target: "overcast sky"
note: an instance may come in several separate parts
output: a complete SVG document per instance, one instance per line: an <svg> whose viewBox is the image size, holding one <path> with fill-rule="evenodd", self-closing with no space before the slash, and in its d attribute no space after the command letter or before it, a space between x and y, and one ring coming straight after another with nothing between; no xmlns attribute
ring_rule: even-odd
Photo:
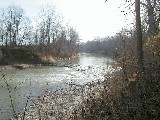
<svg viewBox="0 0 160 120"><path fill-rule="evenodd" d="M13 3L22 7L25 11L26 15L32 18L37 14L40 7L47 4L52 5L52 4L56 6L57 11L61 13L64 17L65 21L69 23L71 25L76 28L79 33L82 40L83 41L91 40L98 36L101 37L114 35L119 30L126 24L125 21L125 17L121 12L122 9L118 9L119 6L120 8L123 4L120 2L125 0L108 0L105 4L105 0L0 0L0 6L1 8L5 8Z"/></svg>

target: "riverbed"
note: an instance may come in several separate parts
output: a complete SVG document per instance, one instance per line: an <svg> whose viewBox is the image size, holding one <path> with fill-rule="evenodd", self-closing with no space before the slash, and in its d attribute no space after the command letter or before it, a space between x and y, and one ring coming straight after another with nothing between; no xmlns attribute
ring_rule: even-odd
<svg viewBox="0 0 160 120"><path fill-rule="evenodd" d="M2 69L0 75L0 120L7 120L13 116L13 108L11 105L11 98L15 109L16 113L23 111L27 98L25 97L30 96L34 99L41 95L44 91L49 90L51 90L49 91L61 89L67 87L68 84L73 83L71 84L83 85L93 81L95 82L98 81L102 81L106 78L104 77L106 74L110 74L114 72L120 68L115 67L111 66L114 61L110 58L106 56L94 54L84 53L80 53L78 58L62 61L68 65L64 67L62 66L39 66L31 68L21 69L23 70L15 69Z"/></svg>

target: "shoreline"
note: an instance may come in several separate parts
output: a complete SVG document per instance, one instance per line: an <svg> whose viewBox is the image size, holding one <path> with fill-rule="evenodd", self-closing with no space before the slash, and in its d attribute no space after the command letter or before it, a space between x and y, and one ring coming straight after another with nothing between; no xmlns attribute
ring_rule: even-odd
<svg viewBox="0 0 160 120"><path fill-rule="evenodd" d="M58 61L57 63L53 63L43 64L22 64L8 65L4 65L0 66L0 71L6 70L4 71L9 70L19 69L18 70L29 68L33 68L39 66L49 66L62 67L69 67L72 65L67 63L61 62L59 63Z"/></svg>
<svg viewBox="0 0 160 120"><path fill-rule="evenodd" d="M31 68L39 66L49 66L64 67L70 67L71 65L71 63L67 62L65 62L63 61L67 59L69 62L69 60L77 58L79 55L77 55L79 54L75 55L70 58L58 59L57 57L57 60L53 62L47 61L43 61L40 63L34 64L30 63L32 64L26 63L20 63L8 65L0 65L0 69L1 71L3 70L7 70L20 69L18 70L22 69Z"/></svg>
<svg viewBox="0 0 160 120"><path fill-rule="evenodd" d="M69 62L65 62L65 60L71 61L69 60L76 59L78 56L79 58L79 53L76 54L69 58L57 58L53 57L51 60L51 56L49 57L46 56L45 60L44 58L40 58L43 60L39 63L18 63L6 65L4 64L5 65L0 65L0 71L5 70L21 69L32 68L32 67L43 66L49 66L64 67L70 67L70 63Z"/></svg>

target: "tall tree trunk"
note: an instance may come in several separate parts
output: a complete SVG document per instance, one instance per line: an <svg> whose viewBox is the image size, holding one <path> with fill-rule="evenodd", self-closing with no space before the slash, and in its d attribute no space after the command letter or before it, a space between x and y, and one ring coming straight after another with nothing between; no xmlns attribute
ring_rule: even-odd
<svg viewBox="0 0 160 120"><path fill-rule="evenodd" d="M135 5L136 19L136 28L137 32L136 30L137 34L137 51L138 65L138 77L142 77L143 69L143 50L142 35L141 23L140 10L140 0L135 0Z"/></svg>
<svg viewBox="0 0 160 120"><path fill-rule="evenodd" d="M8 46L8 32L7 31L5 35L6 35L5 47L6 46Z"/></svg>
<svg viewBox="0 0 160 120"><path fill-rule="evenodd" d="M138 95L135 97L135 101L137 106L136 105L136 110L135 110L137 114L136 115L134 118L137 119L141 118L142 114L141 115L141 110L143 110L143 105L142 107L143 103L142 105L143 102L141 98L140 99L140 94L141 96L144 92L145 94L145 80L143 80L143 50L142 35L141 23L140 10L140 0L135 0L135 4L136 20L136 26L137 42L137 53L138 63L137 61L138 67L138 72L137 70L138 77L137 75L138 79L138 80L136 84L135 91L135 93Z"/></svg>
<svg viewBox="0 0 160 120"><path fill-rule="evenodd" d="M148 32L148 36L156 35L158 32L158 27L156 23L156 18L154 14L155 14L154 11L154 9L155 5L154 6L151 4L151 0L146 0L147 2L147 4L148 8L147 6L148 10L148 26L149 24ZM157 3L153 3L155 4L156 4Z"/></svg>
<svg viewBox="0 0 160 120"><path fill-rule="evenodd" d="M9 32L10 34L10 46L12 46L12 35L11 28Z"/></svg>

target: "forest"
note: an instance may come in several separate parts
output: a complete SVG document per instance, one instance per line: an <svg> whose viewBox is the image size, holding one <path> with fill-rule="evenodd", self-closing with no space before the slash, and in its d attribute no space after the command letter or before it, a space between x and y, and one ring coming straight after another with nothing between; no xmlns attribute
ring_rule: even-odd
<svg viewBox="0 0 160 120"><path fill-rule="evenodd" d="M69 58L77 54L77 46L79 42L79 37L78 33L75 28L71 27L67 25L63 25L63 19L60 14L57 13L54 6L48 5L44 6L39 10L39 14L34 18L32 20L28 18L30 17L25 16L25 12L22 8L14 4L9 6L5 9L1 9L0 16L0 34L1 56L1 65L17 63L15 62L18 61L21 63L36 63L36 62L40 63L40 61L45 62L52 62L57 58ZM33 61L33 59L29 59L25 61L24 62L25 53L28 52L28 59L29 57L33 57L35 62L31 62ZM19 53L19 56L14 55Z"/></svg>

